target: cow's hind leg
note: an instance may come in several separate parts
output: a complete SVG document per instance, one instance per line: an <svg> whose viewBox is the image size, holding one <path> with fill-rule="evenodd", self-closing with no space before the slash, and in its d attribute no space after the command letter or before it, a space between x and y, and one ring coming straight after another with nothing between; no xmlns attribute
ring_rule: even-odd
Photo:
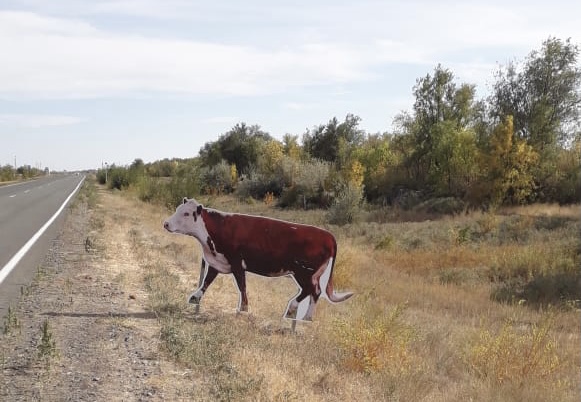
<svg viewBox="0 0 581 402"><path fill-rule="evenodd" d="M189 296L188 301L190 303L199 305L201 301L203 295L214 280L217 276L218 272L216 269L209 265L203 260L202 261L201 271L198 288Z"/></svg>
<svg viewBox="0 0 581 402"><path fill-rule="evenodd" d="M312 317L314 313L316 303L318 299L318 295L316 294L315 289L310 279L311 278L304 278L294 277L297 284L301 289L298 295L293 299L289 303L285 314L285 318L297 320L312 321Z"/></svg>
<svg viewBox="0 0 581 402"><path fill-rule="evenodd" d="M248 312L248 300L246 290L246 280L245 273L246 273L244 269L236 269L232 271L239 291L239 301L238 312Z"/></svg>

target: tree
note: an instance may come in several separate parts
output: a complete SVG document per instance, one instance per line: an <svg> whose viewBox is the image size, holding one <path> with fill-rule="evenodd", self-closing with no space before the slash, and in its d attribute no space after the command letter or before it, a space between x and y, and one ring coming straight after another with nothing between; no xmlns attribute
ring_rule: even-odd
<svg viewBox="0 0 581 402"><path fill-rule="evenodd" d="M361 144L364 138L364 131L358 128L361 119L357 116L348 113L344 122L340 123L336 117L332 118L326 125L320 125L314 128L313 131L308 130L303 136L303 142L305 150L314 158L336 163L337 169L341 169L347 160L350 152L353 148Z"/></svg>
<svg viewBox="0 0 581 402"><path fill-rule="evenodd" d="M11 181L15 179L15 173L14 169L11 165L7 164L2 167L0 167L0 181Z"/></svg>
<svg viewBox="0 0 581 402"><path fill-rule="evenodd" d="M489 192L492 205L509 204L519 204L523 203L533 196L535 187L534 177L531 169L538 160L538 154L523 140L515 136L512 116L508 116L504 121L496 126L490 138L490 153L484 156L484 167L487 172L487 180L490 185Z"/></svg>
<svg viewBox="0 0 581 402"><path fill-rule="evenodd" d="M275 140L272 140L267 142L263 145L261 153L258 158L258 165L260 173L268 176L272 176L280 167L282 158L284 157L283 146L280 142Z"/></svg>
<svg viewBox="0 0 581 402"><path fill-rule="evenodd" d="M235 164L239 173L246 173L251 166L256 165L263 143L273 140L267 132L262 131L258 125L249 126L244 123L239 123L226 133L221 135L219 139L215 142L210 142L205 144L200 151L200 156L205 166L211 167L220 164L223 160L230 164Z"/></svg>
<svg viewBox="0 0 581 402"><path fill-rule="evenodd" d="M450 70L438 65L434 70L433 75L428 74L417 80L414 90L415 101L412 114L402 113L395 119L403 135L409 138L396 141L396 145L403 153L404 163L413 185L423 187L428 186L432 189L441 192L447 187L447 192L452 192L452 177L458 173L459 164L457 160L460 154L469 159L468 154L474 151L474 141L468 138L473 132L472 127L476 125L483 105L475 101L475 86L464 83L457 86L454 82L454 75ZM469 147L462 150L462 146Z"/></svg>
<svg viewBox="0 0 581 402"><path fill-rule="evenodd" d="M459 128L451 121L439 123L433 128L436 133L437 139L433 152L433 157L436 162L433 167L429 172L430 182L433 183L436 194L441 195L449 195L459 197L463 197L477 175L477 168L476 161L478 153L475 136L472 130Z"/></svg>
<svg viewBox="0 0 581 402"><path fill-rule="evenodd" d="M129 170L128 175L130 183L132 184L136 183L139 179L145 175L145 165L142 159L138 158L132 162L132 163L129 168Z"/></svg>
<svg viewBox="0 0 581 402"><path fill-rule="evenodd" d="M539 50L532 51L524 62L520 64L511 63L505 68L499 70L492 94L489 99L492 118L500 121L509 115L514 116L514 129L517 137L526 141L538 154L539 160L534 170L535 179L539 200L550 201L560 198L553 183L559 182L557 165L561 147L569 147L581 129L580 117L581 107L581 69L577 63L579 52L578 46L572 44L570 39L564 41L554 38L548 38Z"/></svg>
<svg viewBox="0 0 581 402"><path fill-rule="evenodd" d="M361 145L352 152L351 159L353 160L352 165L355 161L360 163L361 168L355 167L363 173L363 180L362 184L365 190L365 196L370 201L385 197L390 190L385 184L384 179L388 173L388 168L397 165L397 159L395 154L391 147L390 138L387 134L373 134L367 136ZM349 182L349 175L345 177Z"/></svg>
<svg viewBox="0 0 581 402"><path fill-rule="evenodd" d="M301 156L302 151L298 141L298 135L292 135L287 133L283 137L283 142L282 140L284 154L294 159L298 160Z"/></svg>
<svg viewBox="0 0 581 402"><path fill-rule="evenodd" d="M492 94L489 99L492 116L498 120L503 120L506 116L513 115L515 134L520 138L524 139L538 151L542 152L547 149L554 148L559 143L563 144L570 143L579 129L579 121L581 102L581 68L576 64L579 51L578 46L572 44L570 39L564 42L555 38L549 38L544 42L540 51L532 51L522 66L512 63L498 71Z"/></svg>

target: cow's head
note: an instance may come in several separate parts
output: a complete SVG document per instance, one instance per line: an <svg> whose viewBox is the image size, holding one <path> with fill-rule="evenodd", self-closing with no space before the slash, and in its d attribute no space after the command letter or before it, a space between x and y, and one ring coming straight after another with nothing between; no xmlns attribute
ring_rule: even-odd
<svg viewBox="0 0 581 402"><path fill-rule="evenodd" d="M176 208L176 212L164 222L164 228L172 233L178 233L193 236L197 238L201 238L208 235L207 234L204 222L201 216L203 208L203 205L199 204L195 199L190 199L184 198L182 203Z"/></svg>

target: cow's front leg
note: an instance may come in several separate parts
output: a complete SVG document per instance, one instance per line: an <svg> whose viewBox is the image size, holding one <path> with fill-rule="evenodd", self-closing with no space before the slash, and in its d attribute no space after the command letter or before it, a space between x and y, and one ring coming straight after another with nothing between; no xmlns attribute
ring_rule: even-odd
<svg viewBox="0 0 581 402"><path fill-rule="evenodd" d="M248 300L246 291L245 270L241 268L240 269L236 269L232 272L234 276L237 286L239 290L239 305L238 310L242 312L248 312Z"/></svg>
<svg viewBox="0 0 581 402"><path fill-rule="evenodd" d="M201 275L198 288L192 293L188 299L188 302L192 304L199 304L203 295L206 291L210 285L218 275L218 271L216 269L209 265L206 266L205 260L202 260Z"/></svg>

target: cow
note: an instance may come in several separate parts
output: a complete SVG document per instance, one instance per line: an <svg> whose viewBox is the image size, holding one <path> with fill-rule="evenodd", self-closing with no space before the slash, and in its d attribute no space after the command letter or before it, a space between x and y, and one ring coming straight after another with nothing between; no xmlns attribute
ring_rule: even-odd
<svg viewBox="0 0 581 402"><path fill-rule="evenodd" d="M246 271L268 277L291 276L299 287L297 295L289 301L284 317L295 320L311 321L317 301L321 295L332 303L337 303L345 300L352 296L353 292L335 293L332 280L332 274L337 251L336 239L329 231L313 226L294 223L272 218L236 213L229 213L205 207L194 199L184 198L172 216L165 220L163 226L169 232L187 235L196 238L202 247L203 254L200 278L198 288L188 297L188 302L199 305L204 294L218 274L232 274L239 291L238 311L248 312L248 300L246 292Z"/></svg>

